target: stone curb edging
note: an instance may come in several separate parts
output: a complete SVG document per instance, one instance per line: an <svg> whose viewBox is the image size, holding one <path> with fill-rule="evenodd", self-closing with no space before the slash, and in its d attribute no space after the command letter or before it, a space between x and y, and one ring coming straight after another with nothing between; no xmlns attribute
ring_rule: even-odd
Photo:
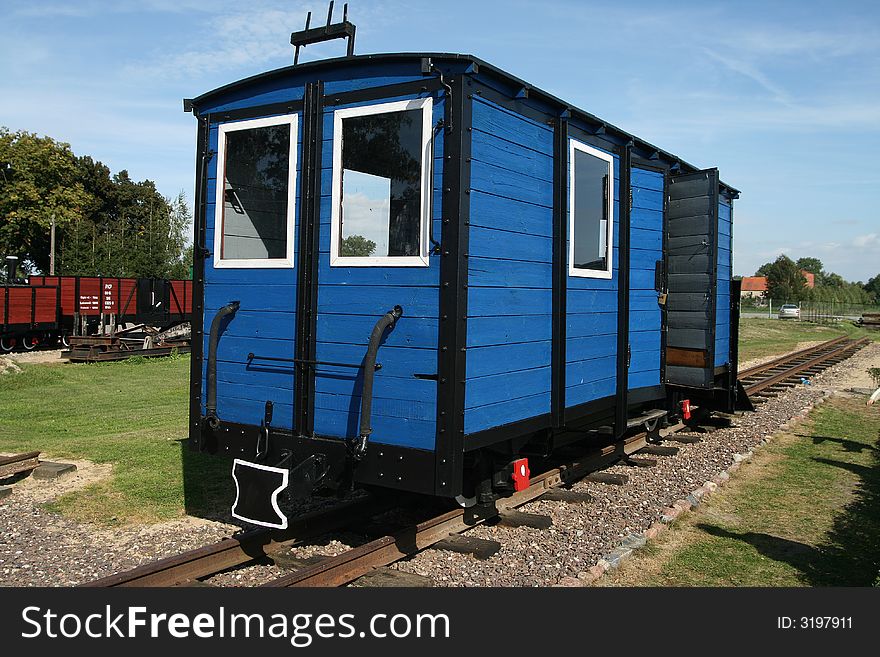
<svg viewBox="0 0 880 657"><path fill-rule="evenodd" d="M643 532L630 534L613 550L599 559L597 563L585 572L579 573L577 577L563 577L556 586L565 587L579 587L590 586L600 579L610 570L616 569L638 549L646 545L647 541L656 539L666 529L668 524L700 505L702 501L728 482L733 474L740 468L742 463L750 460L754 455L754 451L771 442L773 435L767 433L755 446L743 453L733 454L733 463L687 495L684 499L677 500L670 506L661 509L659 521L655 521ZM780 425L777 431L787 431L792 429L792 425L807 417L813 408L826 402L834 393L826 390L821 397L806 406L790 418L787 422Z"/></svg>

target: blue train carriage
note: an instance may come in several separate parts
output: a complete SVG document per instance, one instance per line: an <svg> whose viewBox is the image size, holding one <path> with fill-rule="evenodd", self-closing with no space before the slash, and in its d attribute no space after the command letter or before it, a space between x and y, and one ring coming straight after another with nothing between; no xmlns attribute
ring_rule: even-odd
<svg viewBox="0 0 880 657"><path fill-rule="evenodd" d="M271 527L286 527L284 501L326 486L379 486L482 505L527 483L526 460L597 429L620 437L648 409L673 410L685 397L722 408L731 404L735 368L730 279L730 205L737 191L719 182L716 170L703 171L472 56L449 54L357 55L287 67L230 84L184 103L198 118L198 141L194 331L190 435L192 448L233 457L237 517Z"/></svg>

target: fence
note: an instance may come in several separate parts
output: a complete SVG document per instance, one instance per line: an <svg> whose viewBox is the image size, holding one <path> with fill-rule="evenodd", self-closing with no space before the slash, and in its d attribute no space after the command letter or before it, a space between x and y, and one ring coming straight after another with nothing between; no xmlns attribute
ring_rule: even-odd
<svg viewBox="0 0 880 657"><path fill-rule="evenodd" d="M811 301L791 302L774 299L747 299L743 298L741 304L741 316L746 317L762 317L774 319L780 318L780 308L785 304L789 303L799 308L798 318L790 317L802 321L823 324L837 323L844 321L857 321L865 314L880 313L880 305L874 304L856 304L839 301Z"/></svg>

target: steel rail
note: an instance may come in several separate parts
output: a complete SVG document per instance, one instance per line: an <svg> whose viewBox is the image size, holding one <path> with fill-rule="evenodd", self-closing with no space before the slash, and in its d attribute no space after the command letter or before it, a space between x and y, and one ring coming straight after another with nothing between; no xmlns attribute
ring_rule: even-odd
<svg viewBox="0 0 880 657"><path fill-rule="evenodd" d="M127 586L135 587L183 585L279 552L298 543L345 526L354 517L360 518L376 502L368 497L350 501L327 510L317 510L295 519L292 526L284 531L256 530L80 585L86 587L104 587ZM465 532L486 519L466 519L465 509L455 509L441 515L379 538L266 583L265 587L342 586L370 572L425 549L453 534ZM619 459L635 453L647 446L647 434L641 433L592 451L575 461L533 477L529 488L497 501L499 512L508 511L537 499L551 488L571 483ZM748 394L758 394L813 369L839 362L869 342L868 338L853 340L841 337L743 371L741 379L765 373L769 375L745 386ZM663 436L685 427L680 424L663 431Z"/></svg>
<svg viewBox="0 0 880 657"><path fill-rule="evenodd" d="M819 354L805 361L800 362L779 372L763 378L756 382L748 384L744 387L748 395L758 394L771 387L779 385L809 370L819 367L823 369L846 358L870 341L868 337L857 340L848 340L843 343L836 344L833 349Z"/></svg>
<svg viewBox="0 0 880 657"><path fill-rule="evenodd" d="M317 510L295 519L291 527L284 531L257 529L207 545L79 585L83 587L164 587L185 585L221 572L277 553L298 543L344 527L354 519L362 519L365 512L376 514L389 509L392 503L378 503L369 497L344 503L330 509ZM457 509L408 528L391 537L387 536L345 553L355 561L360 552L374 553L391 542L403 546L408 534L415 538L406 552L389 548L382 556L373 556L370 568L361 572L353 570L340 579L338 568L324 578L334 576L340 584L320 584L320 577L301 585L314 586L330 586L346 583L372 570L379 561L390 563L443 539L451 533L460 533L474 525L463 522L463 509ZM633 453L647 446L646 434L642 433L592 451L581 461L554 469L532 478L532 487L498 502L499 510L511 509L539 497L546 489L573 481L613 460ZM321 573L329 568L331 559L320 562ZM315 572L309 567L292 574Z"/></svg>
<svg viewBox="0 0 880 657"><path fill-rule="evenodd" d="M364 510L376 502L368 497L347 502L328 509L317 510L296 518L287 530L257 529L205 546L142 565L133 569L81 584L80 587L153 587L182 585L255 560L268 556L305 539L312 538L344 526L354 517L361 517Z"/></svg>
<svg viewBox="0 0 880 657"><path fill-rule="evenodd" d="M811 356L821 351L835 346L843 341L847 340L847 336L842 336L817 345L812 346L749 368L739 373L739 380L743 380L760 374L768 370L787 365L799 358Z"/></svg>
<svg viewBox="0 0 880 657"><path fill-rule="evenodd" d="M385 566L429 547L453 534L463 533L486 519L466 520L465 509L456 509L395 533L384 536L352 549L263 584L262 587L337 587L348 583L380 567ZM532 478L528 488L496 502L497 510L502 513L537 499L551 488L576 481L590 472L602 467L609 460L631 454L647 446L646 433L640 433L625 440L593 451L580 460L550 470Z"/></svg>

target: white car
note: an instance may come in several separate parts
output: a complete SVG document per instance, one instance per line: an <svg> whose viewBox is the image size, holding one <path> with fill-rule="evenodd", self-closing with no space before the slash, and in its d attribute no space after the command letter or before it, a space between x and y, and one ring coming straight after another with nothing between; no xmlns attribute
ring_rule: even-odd
<svg viewBox="0 0 880 657"><path fill-rule="evenodd" d="M785 304L780 307L778 318L781 319L799 319L800 314L800 310L798 306L793 304Z"/></svg>

